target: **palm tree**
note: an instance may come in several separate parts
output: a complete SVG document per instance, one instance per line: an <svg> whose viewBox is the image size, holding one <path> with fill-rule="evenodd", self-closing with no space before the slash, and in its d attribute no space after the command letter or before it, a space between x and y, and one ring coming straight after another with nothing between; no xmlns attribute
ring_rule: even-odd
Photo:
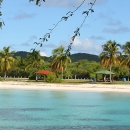
<svg viewBox="0 0 130 130"><path fill-rule="evenodd" d="M119 51L120 44L118 44L114 41L110 41L112 40L109 41L105 44L102 46L103 50L103 51L99 56L100 60L101 58L101 63L100 61L101 65L102 65L106 67L109 67L110 69L110 73L112 69L112 65L116 64L120 62L119 58L121 54ZM112 82L111 77L111 73L110 76L110 82Z"/></svg>
<svg viewBox="0 0 130 130"><path fill-rule="evenodd" d="M41 55L40 57L40 52L38 51L33 51L33 52L28 54L27 59L27 65L25 69L26 70L31 70L29 69L33 68L36 70L34 71L39 71L37 70L41 67L40 66L44 64L44 60L43 59ZM37 79L37 74L36 76L36 81Z"/></svg>
<svg viewBox="0 0 130 130"><path fill-rule="evenodd" d="M128 80L129 82L130 74L130 42L126 42L126 44L122 46L123 51L125 54L123 57L123 59L120 65L122 66L123 65L129 68Z"/></svg>
<svg viewBox="0 0 130 130"><path fill-rule="evenodd" d="M4 79L6 79L6 75L8 70L13 66L15 59L13 58L14 52L15 51L10 52L10 46L6 47L4 47L3 50L0 50L1 61L0 64L0 69L4 71Z"/></svg>
<svg viewBox="0 0 130 130"><path fill-rule="evenodd" d="M67 64L71 62L71 61L70 57L66 56L63 54L62 55L55 57L51 64L52 71L53 70L57 71L56 72L60 73L63 71L61 70L65 70L67 66Z"/></svg>
<svg viewBox="0 0 130 130"><path fill-rule="evenodd" d="M63 46L61 46L57 48L52 51L52 57L55 56L55 57L52 62L51 64L51 68L56 74L61 73L62 73L62 80L63 78L63 71L65 71L68 63L71 63L71 61L70 57L65 54L65 50Z"/></svg>
<svg viewBox="0 0 130 130"><path fill-rule="evenodd" d="M60 56L61 55L65 53L65 50L63 46L62 45L57 48L52 50L52 57Z"/></svg>
<svg viewBox="0 0 130 130"><path fill-rule="evenodd" d="M65 73L65 78L69 78L67 79L72 78L73 75L72 74L70 70L66 70Z"/></svg>

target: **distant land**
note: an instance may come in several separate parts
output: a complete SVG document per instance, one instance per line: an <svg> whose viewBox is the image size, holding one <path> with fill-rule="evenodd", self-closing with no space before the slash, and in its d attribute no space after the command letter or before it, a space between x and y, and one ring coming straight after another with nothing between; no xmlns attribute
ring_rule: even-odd
<svg viewBox="0 0 130 130"><path fill-rule="evenodd" d="M76 54L72 54L70 57L72 61L73 62L77 62L77 61L85 59L89 61L93 61L100 62L100 58L99 60L98 55L96 55L85 53L74 53ZM19 56L23 58L26 58L28 53L30 52L23 51L19 51L15 53L14 56L14 57ZM51 62L52 60L52 58L50 57L43 56L44 61Z"/></svg>

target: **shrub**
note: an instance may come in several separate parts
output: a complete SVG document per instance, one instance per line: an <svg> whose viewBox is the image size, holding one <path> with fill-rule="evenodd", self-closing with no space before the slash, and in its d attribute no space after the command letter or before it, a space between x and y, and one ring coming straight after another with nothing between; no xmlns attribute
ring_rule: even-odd
<svg viewBox="0 0 130 130"><path fill-rule="evenodd" d="M52 82L50 83L55 82L56 82L56 75L54 74L49 74L48 76L47 74L46 82Z"/></svg>
<svg viewBox="0 0 130 130"><path fill-rule="evenodd" d="M30 79L28 80L35 80L36 78L36 76L34 72L31 72L28 78Z"/></svg>
<svg viewBox="0 0 130 130"><path fill-rule="evenodd" d="M57 79L56 77L56 82L60 82L59 83L63 82L61 74L60 76L59 74Z"/></svg>
<svg viewBox="0 0 130 130"><path fill-rule="evenodd" d="M0 79L0 81L3 81L4 80L1 76Z"/></svg>

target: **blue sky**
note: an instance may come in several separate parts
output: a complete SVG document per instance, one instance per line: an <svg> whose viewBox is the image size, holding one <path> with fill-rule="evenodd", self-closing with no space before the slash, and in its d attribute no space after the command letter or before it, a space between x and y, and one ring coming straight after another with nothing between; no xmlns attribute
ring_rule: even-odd
<svg viewBox="0 0 130 130"><path fill-rule="evenodd" d="M62 16L65 16L68 11L72 11L81 4L82 0L46 0L46 2L43 2L41 6L35 6L35 3L33 2L30 3L29 0L20 0L22 1L14 0L4 0L2 4L2 8L1 9L3 14L2 19L4 20L5 24L0 31L0 49L2 50L4 46L11 46L11 50L20 51L26 51L30 52L30 48L35 48L34 42L40 42L39 38L43 37L47 33L49 32L49 29L53 28L56 23L60 20ZM99 55L101 53L102 49L101 45L105 44L109 40L114 40L118 43L123 44L128 41L130 41L129 37L130 35L130 22L129 17L130 7L129 9L130 1L128 0L97 0L93 8L95 13L90 13L80 31L80 36L76 38L72 47L71 54L76 53L86 53ZM68 46L76 28L80 26L84 18L84 15L82 15L82 12L88 10L90 7L89 2L94 0L86 0L84 4L80 9L75 12L73 16L68 19L67 21L63 21L54 29L48 42L44 42L42 47L37 47L38 50L40 50L42 55L50 56L53 49L63 44L66 50Z"/></svg>

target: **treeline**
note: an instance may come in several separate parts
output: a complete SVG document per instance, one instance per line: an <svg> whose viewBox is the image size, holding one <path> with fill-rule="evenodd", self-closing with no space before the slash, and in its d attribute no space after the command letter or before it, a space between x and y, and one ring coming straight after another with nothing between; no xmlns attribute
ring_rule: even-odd
<svg viewBox="0 0 130 130"><path fill-rule="evenodd" d="M69 64L66 70L67 71L63 71L63 78L66 79L76 79L91 79L95 77L95 72L99 70L105 69L107 68L102 67L99 62L85 60L81 60L77 62L73 62ZM28 66L27 65L25 62L27 60L26 58L22 58L19 56L18 55L15 59L15 65L13 66L8 70L6 75L9 77L23 77L28 78L30 76L35 74L36 70L34 67L32 67L28 70L24 69ZM112 71L113 72L115 73L114 78L116 80L120 80L125 77L127 78L128 74L128 68L124 67L120 67L116 65L117 66L113 66ZM49 70L51 71L50 65L52 64L48 62L44 62L44 64L39 67L39 70ZM4 77L4 71L0 71L0 76L3 77ZM100 79L103 77L100 75L98 75L98 79ZM35 78L35 76L34 76L34 80Z"/></svg>
<svg viewBox="0 0 130 130"><path fill-rule="evenodd" d="M14 56L15 52L10 52L10 47L4 47L0 52L1 57L0 58L0 66L1 64L0 70L1 68L0 75L2 77L27 77L34 77L35 80L35 72L39 70L49 70L55 72L57 76L63 74L63 78L66 79L66 78L81 79L91 79L95 77L95 72L101 70L106 69L106 67L101 65L100 62L93 61L89 61L85 59L84 60L80 60L77 62L73 62L69 61L71 60L68 56L64 56L64 49L61 45L60 47L53 50L52 57L52 62L46 62L42 59L45 59L41 56L40 55L39 51L28 53L26 58L23 58L19 56L15 56L13 59L13 54ZM129 68L128 68L124 65L125 66L120 66L117 64L112 66L112 72L114 72L115 73L114 78L116 80L120 80L125 77L126 77L126 79L129 74ZM98 77L96 78L101 79L102 77L102 75L98 75Z"/></svg>

